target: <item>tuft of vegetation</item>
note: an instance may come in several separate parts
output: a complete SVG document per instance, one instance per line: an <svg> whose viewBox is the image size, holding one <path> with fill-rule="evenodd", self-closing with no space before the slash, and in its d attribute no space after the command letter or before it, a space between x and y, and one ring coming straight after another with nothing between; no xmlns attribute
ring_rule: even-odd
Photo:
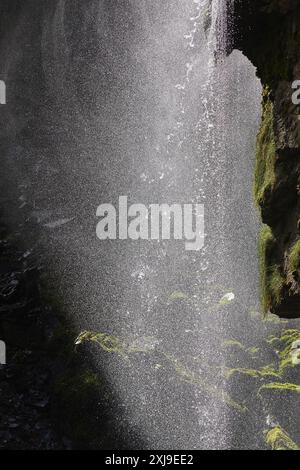
<svg viewBox="0 0 300 470"><path fill-rule="evenodd" d="M89 341L93 342L98 343L105 352L112 353L116 353L123 356L126 352L126 348L120 339L114 336L107 333L100 333L102 332L97 333L89 331L83 331L78 336L75 341L75 345L78 345L84 342Z"/></svg>
<svg viewBox="0 0 300 470"><path fill-rule="evenodd" d="M169 301L186 300L188 299L188 295L180 291L174 291L169 297Z"/></svg>
<svg viewBox="0 0 300 470"><path fill-rule="evenodd" d="M206 393L213 396L217 399L226 404L237 411L243 413L247 411L247 409L244 405L239 403L232 399L230 395L225 391L220 388L209 383L203 378L198 374L194 372L189 369L177 359L167 354L163 353L165 357L173 367L176 373L182 381L196 386Z"/></svg>
<svg viewBox="0 0 300 470"><path fill-rule="evenodd" d="M240 374L248 376L253 378L257 378L274 377L279 378L280 376L273 365L268 365L270 366L266 366L259 369L241 368L227 368L225 372L226 378L228 379L231 377L236 374Z"/></svg>
<svg viewBox="0 0 300 470"><path fill-rule="evenodd" d="M252 348L248 348L247 351L251 356L255 356L260 352L260 348L256 347L250 347Z"/></svg>
<svg viewBox="0 0 300 470"><path fill-rule="evenodd" d="M125 341L106 333L84 331L79 334L75 341L75 345L79 345L88 342L92 342L98 345L106 352L114 353L124 360L129 358L129 354L147 353L152 354L156 340L152 337L141 337L133 341ZM155 369L162 369L164 363L173 369L177 377L184 382L197 387L204 392L213 396L220 401L240 412L245 412L246 408L232 399L228 393L222 389L210 383L198 373L191 370L180 361L167 353L158 349L157 348L156 352L160 362L155 364ZM86 384L81 378L80 383Z"/></svg>
<svg viewBox="0 0 300 470"><path fill-rule="evenodd" d="M263 312L266 313L270 306L270 295L269 290L267 287L268 281L267 283L268 274L269 254L274 244L275 240L270 226L264 225L261 230L259 241L259 249L260 271L261 293L261 297Z"/></svg>
<svg viewBox="0 0 300 470"><path fill-rule="evenodd" d="M282 348L278 353L280 359L279 366L279 371L281 375L284 372L286 368L293 367L296 365L295 361L293 362L292 348L294 343L300 340L300 330L296 329L285 329L280 337L271 336L267 341L271 345L275 344L282 347Z"/></svg>
<svg viewBox="0 0 300 470"><path fill-rule="evenodd" d="M254 183L254 192L255 200L258 206L262 205L265 199L267 193L271 191L275 184L276 180L275 164L276 160L276 150L274 130L273 104L269 97L270 92L267 86L263 94L263 103L262 122L257 139L255 176Z"/></svg>
<svg viewBox="0 0 300 470"><path fill-rule="evenodd" d="M157 338L149 336L144 336L138 337L130 341L126 341L108 333L87 331L82 331L77 337L75 341L75 345L79 345L85 342L90 342L97 343L102 349L104 351L108 353L114 353L120 356L128 358L128 354L135 353L149 353L153 352L157 343Z"/></svg>
<svg viewBox="0 0 300 470"><path fill-rule="evenodd" d="M222 345L227 348L228 347L233 347L239 349L244 350L246 349L244 345L239 341L235 340L227 340L223 341Z"/></svg>
<svg viewBox="0 0 300 470"><path fill-rule="evenodd" d="M274 265L269 268L267 283L267 287L268 289L274 304L276 305L280 303L282 296L282 289L284 285L284 279L281 273L279 265Z"/></svg>
<svg viewBox="0 0 300 470"><path fill-rule="evenodd" d="M300 265L300 239L295 242L295 243L292 247L289 254L288 263L288 267L290 272L296 272Z"/></svg>
<svg viewBox="0 0 300 470"><path fill-rule="evenodd" d="M272 449L273 450L300 450L298 446L291 438L280 426L275 427L269 431L265 432L265 438L266 442Z"/></svg>
<svg viewBox="0 0 300 470"><path fill-rule="evenodd" d="M279 264L272 264L272 250L276 242L270 226L264 225L261 231L259 242L260 275L261 287L261 296L262 306L264 314L267 314L271 307L280 303L282 296L282 291L284 284L284 279L281 273Z"/></svg>
<svg viewBox="0 0 300 470"><path fill-rule="evenodd" d="M272 383L265 384L260 387L259 392L263 390L269 390L286 391L291 392L300 393L300 385L291 383L286 383L274 382L270 382Z"/></svg>

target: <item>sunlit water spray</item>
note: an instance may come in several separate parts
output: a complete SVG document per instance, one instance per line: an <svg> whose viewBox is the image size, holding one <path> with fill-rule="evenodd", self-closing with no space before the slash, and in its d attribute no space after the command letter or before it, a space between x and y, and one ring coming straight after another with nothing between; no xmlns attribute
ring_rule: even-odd
<svg viewBox="0 0 300 470"><path fill-rule="evenodd" d="M258 222L252 203L251 186L255 138L260 118L260 87L253 68L240 52L227 57L229 19L225 1L190 1L132 0L121 2L77 2L79 10L70 7L69 2L61 0L41 7L41 48L26 48L22 62L18 56L10 58L8 80L16 81L18 90L9 121L2 126L13 137L3 149L3 171L9 176L11 197L20 206L15 227L26 235L26 219L31 221L38 236L38 247L43 253L41 262L55 279L53 290L72 320L80 338L77 348L92 335L79 335L84 330L98 332L97 342L89 342L96 370L108 383L105 393L100 389L102 399L112 413L108 428L115 449L115 434L126 436L131 447L143 444L145 448L185 449L262 447L263 443L263 426L276 421L267 417L267 409L257 408L256 387L241 376L224 384L226 367L250 367L251 354L258 354L263 364L274 361L274 351L268 352L264 340L271 328L249 314L250 308L258 310L256 241ZM200 252L186 253L181 241L99 241L96 236L96 209L100 203L116 203L120 195L127 195L131 203L199 203L205 205L205 247ZM6 57L11 49L20 50L27 42L33 45L32 12L28 10L22 36L18 34L1 57ZM95 411L99 416L99 429L90 431L95 441L102 428L102 408L95 403ZM249 413L242 414L244 401L248 401ZM40 69L40 82L34 85ZM35 56L26 57L27 50Z"/></svg>

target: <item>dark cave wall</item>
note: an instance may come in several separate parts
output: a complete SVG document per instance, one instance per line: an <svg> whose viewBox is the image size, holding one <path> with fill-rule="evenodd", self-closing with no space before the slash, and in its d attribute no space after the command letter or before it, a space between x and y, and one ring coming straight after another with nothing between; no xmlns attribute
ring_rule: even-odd
<svg viewBox="0 0 300 470"><path fill-rule="evenodd" d="M260 209L264 226L260 237L259 250L261 270L261 290L264 312L270 311L282 317L300 317L300 106L292 103L292 96L295 91L292 87L293 82L300 79L300 0L228 0L230 4L234 3L234 10L231 41L228 53L235 48L241 50L257 68L257 74L263 84L262 111L262 121L257 140L256 165L254 181L254 193L256 202Z"/></svg>

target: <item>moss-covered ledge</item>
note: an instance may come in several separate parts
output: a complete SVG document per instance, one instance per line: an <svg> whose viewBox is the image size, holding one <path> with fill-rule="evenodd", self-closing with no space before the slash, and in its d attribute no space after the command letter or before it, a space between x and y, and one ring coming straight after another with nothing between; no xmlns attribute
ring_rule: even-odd
<svg viewBox="0 0 300 470"><path fill-rule="evenodd" d="M262 220L265 225L262 230L259 250L261 263L261 287L263 308L282 317L300 317L300 108L292 103L293 80L300 80L300 4L298 0L227 0L229 4L234 4L233 25L229 53L234 49L240 49L257 68L257 75L261 80L263 88L262 109L262 121L257 140L256 165L254 187L255 200L261 211Z"/></svg>

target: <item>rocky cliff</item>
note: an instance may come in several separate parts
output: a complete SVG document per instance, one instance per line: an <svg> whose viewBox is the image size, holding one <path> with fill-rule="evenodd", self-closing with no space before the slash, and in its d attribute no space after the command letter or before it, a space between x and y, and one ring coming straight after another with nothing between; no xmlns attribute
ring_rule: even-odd
<svg viewBox="0 0 300 470"><path fill-rule="evenodd" d="M257 141L257 149L254 191L256 202L260 209L264 225L260 237L259 249L261 268L261 287L264 312L270 311L282 317L300 317L300 106L293 103L292 96L295 91L292 86L295 80L300 80L300 0L228 0L229 5L234 6L232 33L229 54L232 49L240 49L257 68L257 73L263 85L262 110L262 122Z"/></svg>

